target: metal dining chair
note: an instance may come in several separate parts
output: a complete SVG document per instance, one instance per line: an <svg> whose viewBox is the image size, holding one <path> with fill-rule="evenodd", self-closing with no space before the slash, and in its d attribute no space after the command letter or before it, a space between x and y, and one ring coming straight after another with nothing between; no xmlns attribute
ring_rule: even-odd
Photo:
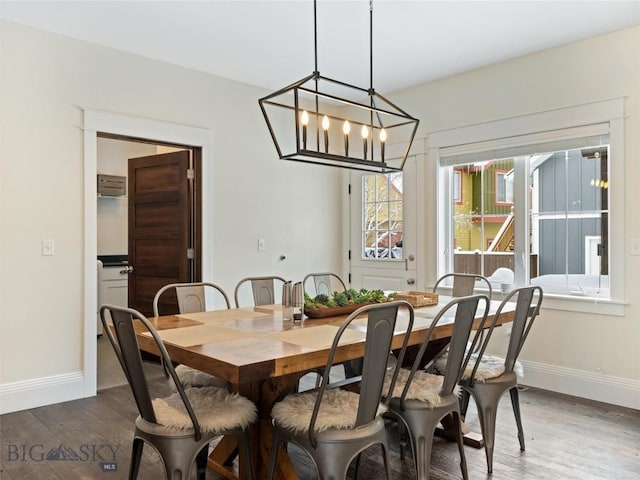
<svg viewBox="0 0 640 480"><path fill-rule="evenodd" d="M450 292L452 297L470 296L471 295L483 293L482 289L487 290L486 294L491 301L493 291L491 282L484 276L479 274L459 273L454 272L443 275L437 280L431 292L436 293L446 287L450 287ZM485 332L481 331L481 336L477 345L477 349L481 346L484 333Z"/></svg>
<svg viewBox="0 0 640 480"><path fill-rule="evenodd" d="M160 315L160 304L174 314L177 301L178 313L183 314L202 312L207 310L206 291L211 290L222 296L227 308L232 308L229 299L225 291L218 285L208 282L196 282L192 283L174 283L168 284L159 289L153 298L153 312L156 317ZM179 365L174 368L183 387L200 386L214 386L227 387L227 382L214 376L185 365ZM165 374L168 378L168 372L165 367ZM164 362L161 358L161 363L164 368ZM170 295L173 290L174 294Z"/></svg>
<svg viewBox="0 0 640 480"><path fill-rule="evenodd" d="M349 464L364 450L373 445L381 445L387 478L391 478L390 464L384 420L381 415L386 409L386 403L381 401L387 366L387 357L394 334L399 308L405 308L409 310L407 330L399 355L399 363L403 360L414 318L412 305L404 301L365 305L352 313L340 326L334 338L319 388L312 391L289 395L274 405L271 415L274 427L274 435L269 474L269 479L273 478L280 445L284 443L294 443L309 455L316 468L320 480L345 479ZM359 394L329 385L329 375L340 341L355 319L367 314L363 367ZM394 386L396 374L391 374L386 395L387 400Z"/></svg>
<svg viewBox="0 0 640 480"><path fill-rule="evenodd" d="M250 454L247 427L257 419L256 406L246 398L218 387L196 388L183 388L174 369L164 344L157 331L146 317L136 310L104 304L100 309L100 317L106 334L125 373L140 414L136 419L129 474L129 480L136 479L141 463L144 444L149 444L158 452L164 466L166 478L170 480L190 478L194 462L196 463L198 478L204 480L206 476L208 445L215 438L222 435L233 435L238 436L246 478L252 479L252 468L249 462ZM168 397L152 399L152 395L142 362L136 335L136 328L144 328L153 340L178 391Z"/></svg>
<svg viewBox="0 0 640 480"><path fill-rule="evenodd" d="M518 436L521 452L526 449L519 404L518 383L517 370L521 369L517 360L535 319L539 312L543 297L543 290L538 286L529 286L516 289L509 293L501 303L489 328L486 338L477 354L464 373L460 382L463 392L461 404L461 414L465 417L470 395L476 403L484 441L488 472L492 474L492 465L498 404L503 394L509 391L518 431ZM484 354L496 324L506 304L516 301L516 306L506 356L502 357Z"/></svg>
<svg viewBox="0 0 640 480"><path fill-rule="evenodd" d="M323 273L311 273L306 275L302 281L306 293L307 289L307 284L308 280L313 280L314 290L315 294L312 298L321 293L330 297L334 291L346 291L347 289L346 285L339 275L329 272Z"/></svg>
<svg viewBox="0 0 640 480"><path fill-rule="evenodd" d="M274 304L276 303L275 282L280 282L283 284L287 281L283 278L278 276L262 276L260 277L247 277L240 280L237 284L234 291L234 299L236 307L240 308L239 295L240 291L243 285L247 283L251 284L252 293L255 306Z"/></svg>
<svg viewBox="0 0 640 480"><path fill-rule="evenodd" d="M455 298L442 308L435 317L419 350L412 368L400 371L389 405L391 414L399 420L399 429L401 436L401 457L404 458L404 435L408 432L415 466L415 476L417 480L427 480L428 476L433 438L437 425L445 416L452 415L454 432L459 448L461 469L464 480L468 479L468 475L461 428L461 414L458 396L459 389L458 383L471 355L472 349L466 348L475 319L479 317L479 331L484 326L489 311L490 301L486 294ZM432 337L433 330L441 323L453 321L453 328L444 376L433 374L422 369L422 358ZM480 335L478 330L475 335L471 344L472 348L478 343Z"/></svg>
<svg viewBox="0 0 640 480"><path fill-rule="evenodd" d="M480 274L458 273L449 273L441 276L436 282L432 290L435 294L444 287L451 287L451 297L457 297L473 295L476 293L485 293L483 292L476 292L479 283L480 288L484 288L488 291L487 295L491 300L492 296L492 286L488 279Z"/></svg>
<svg viewBox="0 0 640 480"><path fill-rule="evenodd" d="M209 289L216 292L222 296L227 309L232 308L229 299L225 291L219 286L213 283L207 282L194 282L192 283L174 283L168 284L159 289L155 295L153 301L153 308L154 316L160 316L160 305L164 306L163 310L168 309L174 310L166 313L175 313L175 302L177 300L178 312L183 314L207 311L206 292ZM167 292L175 290L175 296L169 295Z"/></svg>

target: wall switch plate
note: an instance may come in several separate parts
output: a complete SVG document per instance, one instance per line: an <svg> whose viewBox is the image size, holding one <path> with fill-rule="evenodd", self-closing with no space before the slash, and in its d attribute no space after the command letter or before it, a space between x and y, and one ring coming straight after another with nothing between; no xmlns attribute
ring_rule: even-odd
<svg viewBox="0 0 640 480"><path fill-rule="evenodd" d="M630 242L630 254L636 256L640 255L640 239L638 238L632 238Z"/></svg>
<svg viewBox="0 0 640 480"><path fill-rule="evenodd" d="M42 242L42 255L45 256L53 256L54 252L55 244L53 239L43 239Z"/></svg>
<svg viewBox="0 0 640 480"><path fill-rule="evenodd" d="M258 241L258 251L264 251L265 249L265 239L263 238L259 238Z"/></svg>

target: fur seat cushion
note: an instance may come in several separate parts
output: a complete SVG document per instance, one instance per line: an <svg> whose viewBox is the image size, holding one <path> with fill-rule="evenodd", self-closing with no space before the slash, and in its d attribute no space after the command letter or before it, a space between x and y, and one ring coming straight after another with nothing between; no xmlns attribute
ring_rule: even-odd
<svg viewBox="0 0 640 480"><path fill-rule="evenodd" d="M505 370L505 358L497 356L484 354L476 372L476 376L475 381L479 382L483 382L488 379L495 378L503 374ZM462 376L462 380L468 380L470 377L477 359L477 354L472 354L469 362ZM434 367L440 374L444 373L446 367L447 355L443 355L434 360ZM516 360L514 371L520 379L523 375L523 367L521 363Z"/></svg>
<svg viewBox="0 0 640 480"><path fill-rule="evenodd" d="M433 407L438 407L441 403L442 398L439 394L443 384L443 376L430 373L423 371L417 371L414 377L407 393L406 399L421 401ZM407 369L400 369L396 383L392 394L395 399L400 397L406 384L410 371ZM386 374L383 390L384 394L388 391L393 372L391 371ZM460 388L456 386L453 393L458 396Z"/></svg>
<svg viewBox="0 0 640 480"><path fill-rule="evenodd" d="M185 390L203 432L211 433L240 427L244 428L256 420L257 415L254 403L239 394L231 393L222 388L212 387L205 387L201 388L190 388ZM178 392L167 397L154 399L152 402L158 424L179 430L188 429L194 427Z"/></svg>
<svg viewBox="0 0 640 480"><path fill-rule="evenodd" d="M227 382L217 377L193 368L181 364L176 367L175 371L180 381L184 388L197 387L216 387L227 388Z"/></svg>
<svg viewBox="0 0 640 480"><path fill-rule="evenodd" d="M355 424L359 398L359 394L336 388L325 391L315 425L316 432L320 432L330 429L344 429L353 428ZM312 413L318 392L310 392L290 395L274 405L271 415L278 425L292 431L297 434L308 431ZM386 411L386 407L380 403L376 414L380 415Z"/></svg>

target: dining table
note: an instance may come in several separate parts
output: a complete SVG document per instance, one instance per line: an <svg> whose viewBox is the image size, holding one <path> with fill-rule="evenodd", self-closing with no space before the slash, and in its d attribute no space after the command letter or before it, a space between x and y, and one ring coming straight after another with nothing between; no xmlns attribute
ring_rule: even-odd
<svg viewBox="0 0 640 480"><path fill-rule="evenodd" d="M262 305L194 313L169 315L149 318L161 337L173 362L191 367L216 376L227 381L230 389L252 400L257 407L258 419L249 429L251 457L250 462L254 471L253 478L267 478L273 438L273 430L270 413L274 404L296 389L301 376L326 366L329 351L335 335L348 314L332 315L295 321L283 319L281 305ZM235 468L233 460L238 454L238 442L236 437L230 435L222 438L214 447L209 457L208 466L224 477L231 479L246 478L241 463ZM367 320L366 316L355 319L344 335L336 353L335 364L361 358L364 354L364 344ZM440 295L438 304L414 309L415 321L409 335L408 345L415 347L421 345L436 314L452 298ZM439 346L429 355L433 355L446 346L452 334L454 316L444 316L433 332L430 343ZM280 453L274 479L293 480L299 478L284 448ZM391 349L400 349L407 332L409 314L408 309L400 308ZM136 333L140 350L158 355L157 346L149 334L141 329ZM503 308L498 324L512 321L514 308ZM493 300L490 307L490 319L501 303ZM475 329L481 323L478 317Z"/></svg>

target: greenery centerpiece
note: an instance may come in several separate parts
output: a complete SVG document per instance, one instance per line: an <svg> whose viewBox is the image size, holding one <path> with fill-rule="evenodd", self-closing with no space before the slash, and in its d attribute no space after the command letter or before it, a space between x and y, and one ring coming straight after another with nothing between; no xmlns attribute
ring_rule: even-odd
<svg viewBox="0 0 640 480"><path fill-rule="evenodd" d="M366 304L387 302L393 299L395 292L387 295L381 290L368 290L363 288L359 290L351 288L344 291L336 291L331 295L319 294L312 298L305 291L304 296L304 312L310 317L322 317L349 313Z"/></svg>

